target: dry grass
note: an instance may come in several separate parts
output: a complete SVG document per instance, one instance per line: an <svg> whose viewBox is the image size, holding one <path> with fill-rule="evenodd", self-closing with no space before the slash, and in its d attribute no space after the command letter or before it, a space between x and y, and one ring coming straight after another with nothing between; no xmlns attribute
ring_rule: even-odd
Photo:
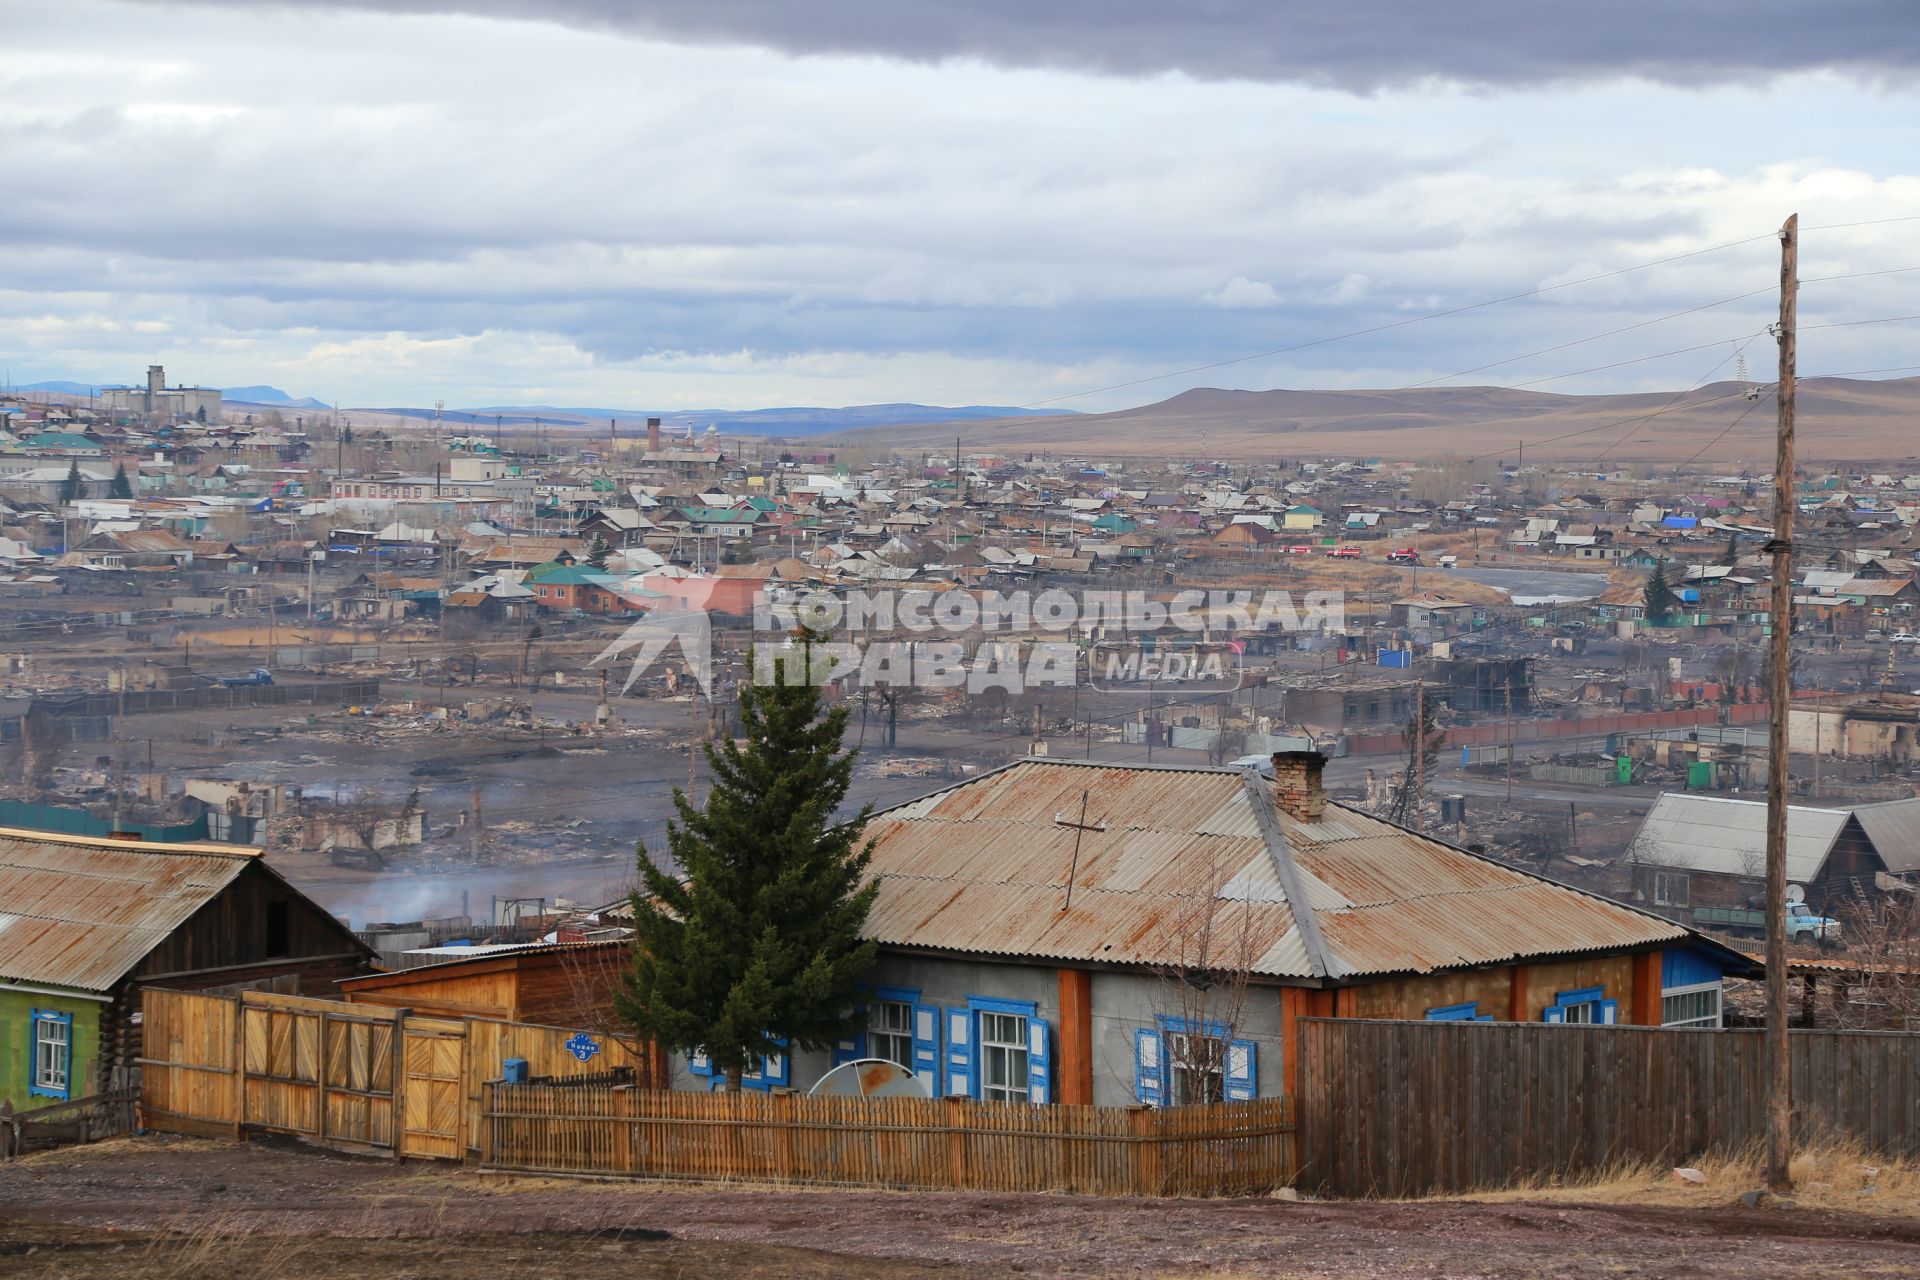
<svg viewBox="0 0 1920 1280"><path fill-rule="evenodd" d="M1523 1200L1573 1203L1655 1205L1679 1207L1724 1207L1746 1192L1764 1188L1764 1160L1757 1146L1728 1155L1703 1157L1686 1166L1700 1171L1706 1181L1696 1184L1676 1179L1671 1163L1622 1164L1581 1179L1516 1186L1474 1195L1474 1199L1494 1202ZM1813 1142L1797 1151L1791 1165L1794 1200L1800 1207L1907 1216L1920 1214L1920 1164L1878 1157L1847 1141Z"/></svg>

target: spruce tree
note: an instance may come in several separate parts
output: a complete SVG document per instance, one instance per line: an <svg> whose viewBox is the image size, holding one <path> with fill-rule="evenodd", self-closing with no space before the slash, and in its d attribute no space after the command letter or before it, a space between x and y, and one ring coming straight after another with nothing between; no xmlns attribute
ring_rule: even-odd
<svg viewBox="0 0 1920 1280"><path fill-rule="evenodd" d="M79 499L84 489L84 480L76 460L70 463L69 471L62 483L59 496L61 505L70 505Z"/></svg>
<svg viewBox="0 0 1920 1280"><path fill-rule="evenodd" d="M601 534L596 533L590 542L586 562L589 567L595 570L604 571L612 548Z"/></svg>
<svg viewBox="0 0 1920 1280"><path fill-rule="evenodd" d="M123 462L117 468L110 487L110 496L116 499L131 499L134 495L130 481L126 473Z"/></svg>
<svg viewBox="0 0 1920 1280"><path fill-rule="evenodd" d="M1726 563L1730 569L1737 567L1740 554L1738 533L1734 533L1729 536L1726 554Z"/></svg>
<svg viewBox="0 0 1920 1280"><path fill-rule="evenodd" d="M1644 592L1644 612L1647 620L1657 625L1663 623L1674 612L1677 601L1666 576L1665 561L1658 561L1650 572Z"/></svg>
<svg viewBox="0 0 1920 1280"><path fill-rule="evenodd" d="M641 844L638 864L645 890L632 896L636 932L632 966L615 998L615 1011L641 1035L671 1050L702 1049L731 1092L739 1090L742 1071L764 1055L828 1047L858 1027L854 986L875 961L875 946L859 937L877 889L863 880L872 847L862 840L872 806L837 824L833 815L848 791L856 752L842 748L848 708L821 709L820 688L812 681L814 636L806 635L800 649L774 661L773 682L743 686L739 705L741 743L725 737L704 747L714 783L703 810L677 787L673 798L679 820L668 824L668 845L682 875L655 867Z"/></svg>

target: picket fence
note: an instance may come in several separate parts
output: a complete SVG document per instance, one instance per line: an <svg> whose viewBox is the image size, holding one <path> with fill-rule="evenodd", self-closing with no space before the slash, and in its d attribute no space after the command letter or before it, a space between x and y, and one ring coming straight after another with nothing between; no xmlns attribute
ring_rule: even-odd
<svg viewBox="0 0 1920 1280"><path fill-rule="evenodd" d="M1291 1101L1284 1097L1221 1105L1172 1108L1010 1105L969 1100L672 1092L641 1089L487 1084L483 1092L479 1162L486 1169L533 1173L853 1185L910 1189L1070 1193L1118 1196L1219 1196L1264 1193L1292 1178L1294 1128Z"/></svg>

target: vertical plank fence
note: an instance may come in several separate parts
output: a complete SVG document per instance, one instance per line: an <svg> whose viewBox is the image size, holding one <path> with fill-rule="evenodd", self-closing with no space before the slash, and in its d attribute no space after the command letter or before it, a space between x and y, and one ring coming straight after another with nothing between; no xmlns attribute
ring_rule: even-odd
<svg viewBox="0 0 1920 1280"><path fill-rule="evenodd" d="M249 1130L292 1134L343 1150L445 1159L464 1159L478 1144L481 1082L500 1077L507 1058L524 1058L535 1076L565 1078L635 1070L643 1057L614 1041L566 1029L486 1020L449 1020L411 1016L406 1010L258 992L229 996L149 988L142 993L145 1056L140 1060L144 1122L150 1128L207 1136L238 1136Z"/></svg>
<svg viewBox="0 0 1920 1280"><path fill-rule="evenodd" d="M984 1104L967 1100L673 1092L628 1088L487 1085L483 1089L480 1161L485 1168L526 1172L941 1189L1117 1195L1223 1195L1260 1193L1290 1181L1293 1163L1292 1106L1286 1097L1215 1106L1165 1109Z"/></svg>
<svg viewBox="0 0 1920 1280"><path fill-rule="evenodd" d="M1626 1161L1681 1161L1704 1152L1729 1152L1759 1141L1765 1130L1762 1034L1756 1031L1701 1031L1652 1028L1313 1019L1301 1023L1300 1187L1339 1195L1397 1197L1460 1193L1597 1172ZM1920 1034L1886 1032L1795 1031L1790 1035L1797 1139L1844 1138L1887 1156L1920 1157Z"/></svg>

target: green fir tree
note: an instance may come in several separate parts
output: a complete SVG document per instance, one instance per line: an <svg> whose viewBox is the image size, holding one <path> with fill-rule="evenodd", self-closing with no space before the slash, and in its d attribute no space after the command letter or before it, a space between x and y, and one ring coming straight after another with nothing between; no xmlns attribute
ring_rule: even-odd
<svg viewBox="0 0 1920 1280"><path fill-rule="evenodd" d="M1663 624L1669 616L1675 612L1678 602L1667 577L1665 562L1660 560L1651 570L1644 591L1644 611L1646 620L1656 625Z"/></svg>
<svg viewBox="0 0 1920 1280"><path fill-rule="evenodd" d="M814 635L806 634L800 647L775 658L771 682L744 686L740 698L740 741L724 737L704 747L714 783L703 810L676 788L677 821L668 824L668 847L683 876L656 868L642 843L638 863L645 890L632 896L636 932L632 966L615 998L615 1011L641 1035L675 1051L702 1049L731 1092L739 1090L742 1071L767 1054L826 1048L859 1027L854 986L874 963L875 946L859 937L877 889L863 882L872 846L862 842L872 806L841 823L833 815L847 793L856 754L841 745L849 712L842 706L822 712L820 689L812 680Z"/></svg>
<svg viewBox="0 0 1920 1280"><path fill-rule="evenodd" d="M134 495L131 483L126 473L123 462L117 468L110 487L110 497L117 499L131 499Z"/></svg>
<svg viewBox="0 0 1920 1280"><path fill-rule="evenodd" d="M590 542L585 564L597 571L605 571L611 548L602 535L596 533Z"/></svg>
<svg viewBox="0 0 1920 1280"><path fill-rule="evenodd" d="M84 479L76 460L70 463L70 468L62 483L59 494L60 505L71 505L80 498L84 492Z"/></svg>

